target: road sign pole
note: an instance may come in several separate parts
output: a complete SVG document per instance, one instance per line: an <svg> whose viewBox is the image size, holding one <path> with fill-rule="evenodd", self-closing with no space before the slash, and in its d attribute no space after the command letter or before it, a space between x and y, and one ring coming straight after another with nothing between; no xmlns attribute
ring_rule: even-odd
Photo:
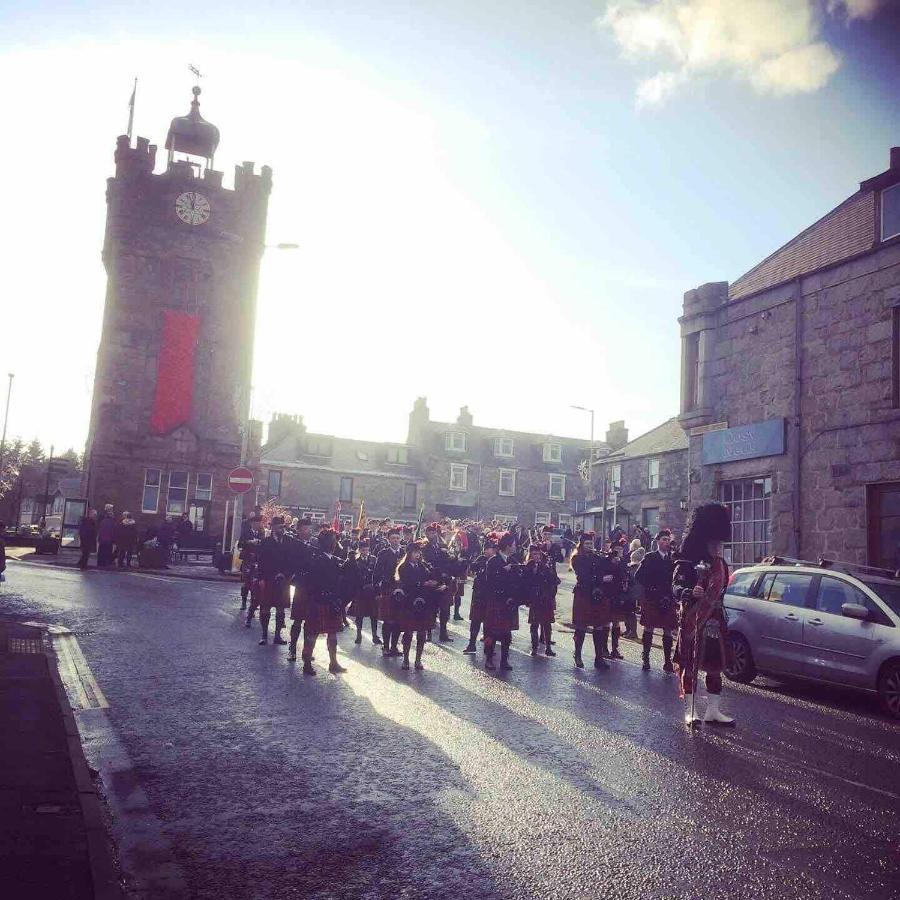
<svg viewBox="0 0 900 900"><path fill-rule="evenodd" d="M223 530L221 551L224 555L226 551L229 508L232 502L231 500L226 500L225 513L223 523Z"/></svg>

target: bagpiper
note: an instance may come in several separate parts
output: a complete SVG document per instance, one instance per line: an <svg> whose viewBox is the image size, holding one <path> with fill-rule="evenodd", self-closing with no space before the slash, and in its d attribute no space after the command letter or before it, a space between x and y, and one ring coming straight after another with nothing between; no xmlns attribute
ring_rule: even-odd
<svg viewBox="0 0 900 900"><path fill-rule="evenodd" d="M335 555L337 536L332 529L324 529L318 534L317 545L311 556L308 584L308 607L304 626L303 671L305 675L316 675L315 670L312 666L313 651L318 635L325 633L329 658L329 672L337 675L346 671L337 661L337 633L342 630L346 597L342 570L344 562Z"/></svg>
<svg viewBox="0 0 900 900"><path fill-rule="evenodd" d="M518 608L523 599L522 592L522 565L514 562L516 542L512 533L505 533L498 542L498 554L489 560L485 569L487 598L485 614L485 669L494 670L494 649L498 641L501 648L500 669L506 671L513 670L508 660L513 631L519 628Z"/></svg>
<svg viewBox="0 0 900 900"><path fill-rule="evenodd" d="M613 582L615 575L599 561L603 559L594 550L594 532L582 532L579 536L577 548L571 558L570 565L576 576L576 583L573 593L574 655L576 668L584 668L582 650L587 631L591 630L595 653L594 668L601 669L610 667L603 655L602 630L608 628L611 620L610 600L603 588Z"/></svg>
<svg viewBox="0 0 900 900"><path fill-rule="evenodd" d="M353 580L352 601L350 613L355 618L356 632L355 644L360 644L362 640L362 629L365 617L370 617L373 644L380 646L382 642L378 635L378 614L375 581L376 558L370 554L370 544L368 539L362 538L358 545L358 556L351 552L347 569L348 574Z"/></svg>
<svg viewBox="0 0 900 900"><path fill-rule="evenodd" d="M393 594L396 588L396 571L403 554L400 549L401 531L395 527L389 530L387 536L388 546L382 549L377 558L374 575L374 582L376 586L378 607L378 616L382 621L383 657L395 657L401 655L397 647L401 631L397 626L397 616L396 603Z"/></svg>
<svg viewBox="0 0 900 900"><path fill-rule="evenodd" d="M248 601L258 576L258 552L260 543L264 537L261 514L253 514L250 518L248 528L242 528L238 548L240 552L241 593L241 611L247 609ZM251 611L247 620L248 628L258 602Z"/></svg>
<svg viewBox="0 0 900 900"><path fill-rule="evenodd" d="M410 667L409 656L414 634L416 639L415 670L423 670L422 657L427 631L433 628L442 593L449 591L422 557L428 541L414 541L407 545L406 552L397 569L397 580L399 587L396 593L397 617L397 627L402 633L403 659L402 668L407 671Z"/></svg>
<svg viewBox="0 0 900 900"><path fill-rule="evenodd" d="M718 726L734 726L734 719L721 712L722 671L725 665L728 640L723 595L728 583L729 571L722 554L724 542L730 539L730 513L725 505L707 502L695 510L674 569L673 580L673 594L680 604L679 629L675 655L675 666L680 676L681 692L685 702L685 723L690 727L697 723L695 695L699 671L705 671L708 702L702 721L706 724Z"/></svg>
<svg viewBox="0 0 900 900"><path fill-rule="evenodd" d="M300 519L295 527L297 535L292 547L294 553L293 578L294 592L291 604L291 618L290 641L288 661L293 662L297 660L297 645L301 635L302 627L308 609L309 575L313 550L312 541L312 523L308 516Z"/></svg>
<svg viewBox="0 0 900 900"><path fill-rule="evenodd" d="M449 589L441 593L439 600L439 641L444 642L453 642L448 632L448 623L456 589L456 577L461 571L459 562L453 559L443 542L441 524L434 522L425 527L427 542L423 550L423 559L430 567L434 576Z"/></svg>
<svg viewBox="0 0 900 900"><path fill-rule="evenodd" d="M645 554L635 574L635 581L643 589L640 623L642 627L642 663L644 672L651 670L650 660L655 629L661 629L664 660L663 670L667 673L674 672L672 658L675 631L677 627L677 609L672 593L672 584L674 564L670 550L672 537L671 531L664 529L657 533L654 539L657 549Z"/></svg>
<svg viewBox="0 0 900 900"><path fill-rule="evenodd" d="M473 574L473 581L469 608L470 630L469 642L463 650L464 654L473 654L477 653L476 642L484 621L487 599L487 583L486 568L488 561L498 553L499 534L492 532L485 537L483 553L471 562L471 570Z"/></svg>
<svg viewBox="0 0 900 900"><path fill-rule="evenodd" d="M529 550L529 554L524 573L529 609L528 620L530 627L532 657L537 654L539 639L543 640L546 656L556 656L551 644L552 624L555 620L555 600L560 580L557 574L555 564L551 561L548 546L543 543L533 543Z"/></svg>
<svg viewBox="0 0 900 900"><path fill-rule="evenodd" d="M262 598L259 614L262 636L258 644L263 645L268 644L268 632L272 609L275 608L275 636L272 643L282 645L288 643L281 637L285 622L285 613L290 603L290 585L295 555L292 548L294 542L286 536L283 517L275 516L271 521L271 534L259 543L259 568L262 585Z"/></svg>

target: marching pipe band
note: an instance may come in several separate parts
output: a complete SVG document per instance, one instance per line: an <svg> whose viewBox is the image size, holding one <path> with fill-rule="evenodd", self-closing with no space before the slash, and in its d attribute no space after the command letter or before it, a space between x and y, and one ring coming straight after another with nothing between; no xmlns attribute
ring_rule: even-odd
<svg viewBox="0 0 900 900"><path fill-rule="evenodd" d="M472 577L469 636L463 654L476 654L479 635L483 633L485 669L512 671L509 656L514 631L519 630L519 607L527 606L532 655L555 656L552 638L562 552L551 539L552 526L483 534L483 529L457 530L447 539L441 522L429 523L422 539L414 528L386 523L340 535L324 526L314 538L310 519L294 520L290 528L281 516L273 516L267 531L258 512L245 523L239 544L241 563L241 610L247 610L245 625L249 628L258 610L262 645L267 644L274 611L274 644L289 644L288 661L296 661L301 634L303 674L314 676L313 655L318 636L325 634L331 674L345 672L337 657L337 636L353 617L356 629L355 644L361 644L365 620L369 618L373 645L381 646L384 659L402 657L402 669L410 669L410 653L415 645L413 668L423 670L423 650L437 628L439 642L450 643L449 618L459 619L465 583ZM609 669L609 660L622 660L619 645L623 625L636 614L635 587L640 595L643 670L649 670L654 631L661 629L665 673L677 672L687 725L733 725L735 721L721 711L722 674L729 645L722 597L729 578L721 547L731 532L728 510L720 504L705 504L696 510L677 560L671 552L672 533L664 529L655 538L657 547L629 567L616 546L597 548L594 533L580 533L570 564L577 580L573 590L574 665L583 670L583 648L588 631L592 636L595 669ZM699 672L705 672L708 703L702 720L697 715L694 695ZM290 641L283 638L288 608L291 616Z"/></svg>

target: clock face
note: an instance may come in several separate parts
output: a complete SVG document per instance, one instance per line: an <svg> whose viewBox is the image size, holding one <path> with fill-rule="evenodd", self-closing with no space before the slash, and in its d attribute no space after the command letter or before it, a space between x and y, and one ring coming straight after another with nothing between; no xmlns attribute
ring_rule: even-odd
<svg viewBox="0 0 900 900"><path fill-rule="evenodd" d="M200 193L192 192L184 192L178 196L175 202L175 212L182 221L190 225L201 225L209 220L211 208L208 199Z"/></svg>

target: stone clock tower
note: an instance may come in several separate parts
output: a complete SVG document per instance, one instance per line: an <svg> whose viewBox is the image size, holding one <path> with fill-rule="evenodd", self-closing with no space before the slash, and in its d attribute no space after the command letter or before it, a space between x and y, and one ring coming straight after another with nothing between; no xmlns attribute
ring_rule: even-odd
<svg viewBox="0 0 900 900"><path fill-rule="evenodd" d="M212 165L220 132L200 115L197 86L189 114L172 120L166 140L167 160L164 172L154 173L157 148L140 136L133 147L127 135L117 138L115 177L108 179L106 231L102 255L108 278L86 453L86 495L94 507L113 502L117 513L129 509L142 527L188 512L198 531L221 538L229 471L240 463L243 424L248 414L258 275L264 244L272 170L265 166L255 175L252 161L236 166L233 189L223 187L223 174Z"/></svg>

